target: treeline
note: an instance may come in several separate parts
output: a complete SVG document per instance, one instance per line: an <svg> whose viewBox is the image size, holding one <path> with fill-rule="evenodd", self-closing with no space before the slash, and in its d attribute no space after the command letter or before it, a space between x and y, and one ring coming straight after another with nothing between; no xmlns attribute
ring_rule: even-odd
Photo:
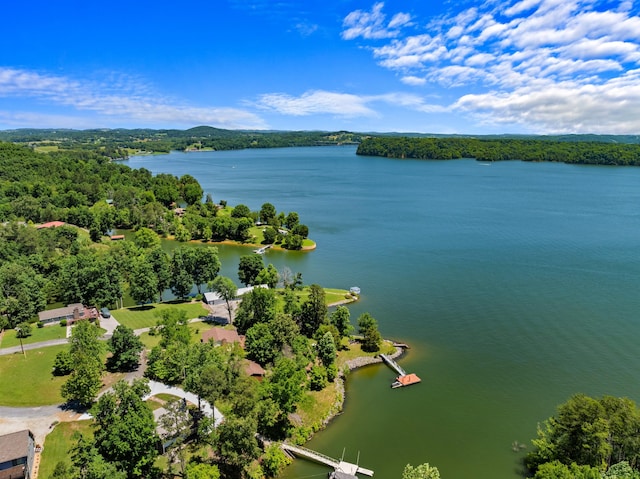
<svg viewBox="0 0 640 479"><path fill-rule="evenodd" d="M444 160L466 158L474 158L479 161L497 161L512 160L561 162L575 164L614 165L640 165L640 144L573 141L561 141L529 138L523 139L435 138L382 137L370 137L362 140L357 150L358 155L406 159L440 159Z"/></svg>
<svg viewBox="0 0 640 479"><path fill-rule="evenodd" d="M634 402L629 399L607 396L597 399L581 394L577 394L558 407L557 414L538 426L537 438L532 441L535 449L526 456L525 464L530 473L534 473L533 479L640 479L640 412Z"/></svg>
<svg viewBox="0 0 640 479"><path fill-rule="evenodd" d="M73 130L27 129L0 131L0 141L5 141L39 147L53 147L65 150L74 149L92 151L98 155L113 159L127 158L130 151L140 152L167 153L172 150L196 150L200 149L229 150L239 149L350 144L358 143L361 138L359 134L342 131L338 132L290 131L283 132L273 131L266 132L260 131L227 130L204 126L200 126L186 130L116 129Z"/></svg>

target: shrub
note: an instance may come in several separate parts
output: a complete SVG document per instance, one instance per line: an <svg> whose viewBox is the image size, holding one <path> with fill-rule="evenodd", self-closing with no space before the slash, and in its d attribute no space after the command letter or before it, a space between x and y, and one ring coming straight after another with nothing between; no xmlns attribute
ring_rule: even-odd
<svg viewBox="0 0 640 479"><path fill-rule="evenodd" d="M37 323L37 327L39 328L43 328L44 327L44 323L42 321L38 321Z"/></svg>
<svg viewBox="0 0 640 479"><path fill-rule="evenodd" d="M64 319L60 321L60 326L62 327L66 327L67 325L67 321L68 320Z"/></svg>

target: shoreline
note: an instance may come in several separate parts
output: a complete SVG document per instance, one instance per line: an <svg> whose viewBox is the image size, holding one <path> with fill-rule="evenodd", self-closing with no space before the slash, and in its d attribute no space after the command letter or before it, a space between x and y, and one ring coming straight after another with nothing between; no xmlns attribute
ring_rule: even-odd
<svg viewBox="0 0 640 479"><path fill-rule="evenodd" d="M310 437L305 440L306 444L316 433L326 428L336 416L340 415L343 411L346 400L345 387L348 373L360 368L376 364L383 363L383 359L378 356L361 356L347 361L343 367L339 371L335 379L336 400L331 407L328 414L321 422L321 428L313 433ZM401 358L406 352L407 346L398 346L397 342L385 339L384 341L392 344L395 348L395 352L389 356L393 359Z"/></svg>

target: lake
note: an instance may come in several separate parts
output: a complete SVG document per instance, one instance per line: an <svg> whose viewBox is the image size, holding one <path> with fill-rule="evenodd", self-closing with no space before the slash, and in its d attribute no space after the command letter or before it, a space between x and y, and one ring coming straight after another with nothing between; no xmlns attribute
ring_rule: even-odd
<svg viewBox="0 0 640 479"><path fill-rule="evenodd" d="M437 161L401 160L355 156L355 146L184 153L130 158L129 167L196 177L215 202L242 203L257 211L265 201L274 204L278 211L297 211L319 247L311 253L268 251L264 261L302 273L304 282L342 288L361 287L362 300L350 307L352 322L365 310L378 320L382 335L411 344L411 350L399 361L406 371L418 374L423 382L409 388L389 389L395 374L386 366L371 366L354 372L348 377L346 410L324 431L317 434L307 446L334 457L341 457L375 471L375 478L399 479L406 463L437 465L443 479L514 479L522 477L520 462L526 450L513 452L513 441L530 445L538 424L555 413L555 407L575 394L626 396L640 402L640 356L638 352L640 297L640 168L580 166L550 163L505 162L485 164L470 160ZM238 257L251 251L241 247L220 247L222 273L237 280ZM298 459L281 478L325 477L327 469Z"/></svg>

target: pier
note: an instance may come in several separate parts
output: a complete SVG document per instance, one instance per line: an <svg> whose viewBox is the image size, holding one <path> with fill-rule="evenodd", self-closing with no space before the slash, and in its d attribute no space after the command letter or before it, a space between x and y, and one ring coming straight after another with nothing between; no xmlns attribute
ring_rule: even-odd
<svg viewBox="0 0 640 479"><path fill-rule="evenodd" d="M295 446L284 443L280 447L286 452L297 457L302 457L312 461L332 467L336 472L340 472L349 475L353 476L357 473L372 477L374 473L373 471L362 467L358 465L335 459L321 453L299 446Z"/></svg>
<svg viewBox="0 0 640 479"><path fill-rule="evenodd" d="M396 379L390 387L395 388L407 386L421 382L421 380L415 373L407 374L402 367L399 366L393 359L386 355L381 353L380 356L387 365L397 372L399 376Z"/></svg>
<svg viewBox="0 0 640 479"><path fill-rule="evenodd" d="M266 251L267 250L273 246L272 244L269 244L265 246L258 249L254 250L254 253L259 254L264 254Z"/></svg>

